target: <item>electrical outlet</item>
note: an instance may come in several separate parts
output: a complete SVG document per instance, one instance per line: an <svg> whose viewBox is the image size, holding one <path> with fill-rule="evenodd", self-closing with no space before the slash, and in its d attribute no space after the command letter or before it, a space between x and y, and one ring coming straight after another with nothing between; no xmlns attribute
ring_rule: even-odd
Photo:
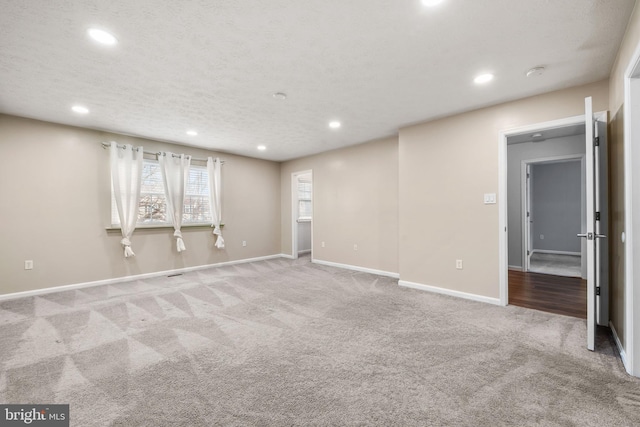
<svg viewBox="0 0 640 427"><path fill-rule="evenodd" d="M540 234L540 240L544 240L544 235L542 234Z"/></svg>
<svg viewBox="0 0 640 427"><path fill-rule="evenodd" d="M461 260L456 260L456 269L462 270L463 268L463 261Z"/></svg>
<svg viewBox="0 0 640 427"><path fill-rule="evenodd" d="M27 270L32 270L34 266L33 261L34 260L25 260L24 263L24 269Z"/></svg>
<svg viewBox="0 0 640 427"><path fill-rule="evenodd" d="M356 244L353 245L353 250L356 251L358 250L358 245Z"/></svg>
<svg viewBox="0 0 640 427"><path fill-rule="evenodd" d="M247 246L247 242L246 241L242 241L242 246L245 247Z"/></svg>
<svg viewBox="0 0 640 427"><path fill-rule="evenodd" d="M325 247L325 243L323 240L321 243L321 247L324 248Z"/></svg>

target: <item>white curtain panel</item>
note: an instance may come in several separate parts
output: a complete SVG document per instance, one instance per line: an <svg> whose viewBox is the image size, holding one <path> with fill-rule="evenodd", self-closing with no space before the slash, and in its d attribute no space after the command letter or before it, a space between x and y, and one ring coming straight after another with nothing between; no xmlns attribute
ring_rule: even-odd
<svg viewBox="0 0 640 427"><path fill-rule="evenodd" d="M186 250L182 237L181 230L184 206L184 197L190 165L191 157L183 154L178 155L168 152L159 154L159 161L164 183L167 207L167 213L171 219L174 229L174 236L176 239L177 251L180 252Z"/></svg>
<svg viewBox="0 0 640 427"><path fill-rule="evenodd" d="M143 164L143 148L130 145L120 146L115 142L111 142L110 147L110 162L113 191L121 227L122 237L121 243L124 248L124 256L129 257L136 256L131 247L131 237L135 229L138 217L138 209L140 198L141 180Z"/></svg>
<svg viewBox="0 0 640 427"><path fill-rule="evenodd" d="M207 164L209 182L210 200L210 207L212 219L212 227L214 227L213 233L216 237L215 246L220 249L224 248L224 241L221 230L221 217L222 213L221 206L221 171L222 163L219 158L208 157Z"/></svg>

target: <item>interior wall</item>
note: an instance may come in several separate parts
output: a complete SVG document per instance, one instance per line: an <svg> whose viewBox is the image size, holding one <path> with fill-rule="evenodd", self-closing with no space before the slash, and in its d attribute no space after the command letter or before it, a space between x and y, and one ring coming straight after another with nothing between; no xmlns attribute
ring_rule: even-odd
<svg viewBox="0 0 640 427"><path fill-rule="evenodd" d="M584 114L584 97L593 96L595 111L608 110L608 81L593 83L519 100L401 129L399 137L399 267L401 280L499 299L499 204L483 204L483 193L498 193L498 134L502 130ZM455 259L462 259L464 268L456 270Z"/></svg>
<svg viewBox="0 0 640 427"><path fill-rule="evenodd" d="M0 270L2 274L0 294L4 294L209 264L276 254L280 254L280 167L278 163L219 153L160 142L4 115L0 115L0 206L3 220L0 226ZM210 227L184 227L182 231L187 251L177 254L172 228L150 229L137 229L131 238L136 257L124 259L120 231L106 231L110 224L110 179L108 151L102 148L101 142L110 140L144 146L145 151L168 151L190 154L198 159L218 155L224 159L222 198L225 250L215 249ZM24 260L34 260L34 270L24 270ZM242 240L247 240L247 247L242 247Z"/></svg>
<svg viewBox="0 0 640 427"><path fill-rule="evenodd" d="M640 10L636 4L628 25L615 62L612 68L609 80L609 108L610 112L608 157L609 157L609 222L610 284L610 311L611 323L615 329L623 347L626 348L626 332L625 323L627 316L625 304L625 245L620 237L625 230L625 202L624 131L624 75L634 52L640 43ZM637 347L635 353L640 367L640 333L635 341Z"/></svg>
<svg viewBox="0 0 640 427"><path fill-rule="evenodd" d="M581 250L581 239L577 237L581 230L582 200L582 161L571 161L567 162L542 164L534 164L531 169L533 182L532 201L532 245L534 250L549 251L571 252L579 254Z"/></svg>
<svg viewBox="0 0 640 427"><path fill-rule="evenodd" d="M508 205L508 266L519 268L523 266L522 254L523 249L522 210L522 161L585 153L585 135L575 135L566 137L554 138L535 143L531 142L515 144L509 144L507 150L507 183Z"/></svg>
<svg viewBox="0 0 640 427"><path fill-rule="evenodd" d="M302 158L282 163L281 172L282 214L281 231L282 253L291 254L291 174L296 171L313 170L313 255L314 259L394 273L398 272L398 142L396 137L380 140Z"/></svg>

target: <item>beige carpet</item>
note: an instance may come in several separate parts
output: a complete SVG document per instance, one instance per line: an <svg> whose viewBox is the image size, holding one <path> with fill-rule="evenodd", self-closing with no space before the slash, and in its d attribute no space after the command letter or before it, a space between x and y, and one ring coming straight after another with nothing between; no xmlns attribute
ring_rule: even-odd
<svg viewBox="0 0 640 427"><path fill-rule="evenodd" d="M640 381L625 374L607 331L600 331L597 353L585 350L585 321L511 306L504 308L402 288L392 279L311 264L306 258L297 261L275 260L202 271L171 278L158 278L0 302L0 403L70 403L72 426L288 426L292 425L501 426L640 426Z"/></svg>

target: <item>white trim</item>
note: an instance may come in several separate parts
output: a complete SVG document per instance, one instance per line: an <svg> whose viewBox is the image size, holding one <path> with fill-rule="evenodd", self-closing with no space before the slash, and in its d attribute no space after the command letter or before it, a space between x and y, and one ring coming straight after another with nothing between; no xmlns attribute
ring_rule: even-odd
<svg viewBox="0 0 640 427"><path fill-rule="evenodd" d="M295 258L290 254L287 254L281 253L279 256L283 258L290 259L297 259Z"/></svg>
<svg viewBox="0 0 640 427"><path fill-rule="evenodd" d="M494 298L452 290L444 288L421 284L401 280L397 283L401 286L429 292L441 294L456 297L494 305L502 305L500 298Z"/></svg>
<svg viewBox="0 0 640 427"><path fill-rule="evenodd" d="M524 271L523 267L521 266L516 266L508 265L508 270L519 271L521 272Z"/></svg>
<svg viewBox="0 0 640 427"><path fill-rule="evenodd" d="M609 325L609 326L611 330L618 350L623 364L628 373L631 374L628 367L627 357L624 349L620 341L619 337L615 328L612 322L610 320Z"/></svg>
<svg viewBox="0 0 640 427"><path fill-rule="evenodd" d="M211 268L254 262L290 256L283 254L276 254L265 256L224 262L163 271L121 277L94 281L33 290L12 293L0 295L0 301L41 295L104 285L116 284L156 277L184 273Z"/></svg>
<svg viewBox="0 0 640 427"><path fill-rule="evenodd" d="M639 333L634 328L634 319L640 317L640 304L634 301L635 286L634 279L634 266L637 255L634 249L634 240L633 233L634 227L633 208L634 202L633 198L635 181L640 180L638 172L634 172L633 146L635 141L636 147L640 145L640 130L637 123L633 123L633 113L640 117L640 111L636 112L633 105L633 100L640 103L640 89L634 88L632 97L632 80L637 80L636 83L640 82L637 78L633 78L634 72L640 68L640 43L638 43L631 57L624 75L624 183L625 207L625 275L625 325L624 330L626 361L625 367L631 375L640 376L640 349L636 352L636 345L640 343L640 337L635 336Z"/></svg>
<svg viewBox="0 0 640 427"><path fill-rule="evenodd" d="M298 251L298 255L302 255L304 254L311 253L311 249L307 249L307 250Z"/></svg>
<svg viewBox="0 0 640 427"><path fill-rule="evenodd" d="M390 277L395 279L399 279L399 273L396 273L379 270L373 269L352 265L337 263L328 261L313 259L312 263L334 267L339 268L356 271L368 273L383 276Z"/></svg>
<svg viewBox="0 0 640 427"><path fill-rule="evenodd" d="M581 253L579 252L564 251L550 250L538 249L534 249L530 252L534 253L553 254L564 255L581 256Z"/></svg>
<svg viewBox="0 0 640 427"><path fill-rule="evenodd" d="M522 238L521 256L523 268L525 272L530 270L530 256L529 251L531 236L531 225L530 218L527 214L531 215L532 208L531 203L532 198L531 191L531 165L524 160L521 163L521 190L521 230Z"/></svg>
<svg viewBox="0 0 640 427"><path fill-rule="evenodd" d="M507 225L508 215L507 192L507 131L499 131L498 137L499 141L498 198L499 226L498 228L499 246L499 299L501 307L508 304L508 233Z"/></svg>
<svg viewBox="0 0 640 427"><path fill-rule="evenodd" d="M508 231L507 227L508 215L507 184L507 137L529 133L534 133L537 131L563 127L580 124L585 122L585 115L580 115L571 117L501 130L498 133L498 159L499 163L498 176L499 181L498 185L499 191L498 197L499 223L498 231L499 235L499 271L500 305L506 306L508 303L508 275L507 277L508 265L507 255L508 247ZM606 112L599 112L594 115L600 118L604 114L606 118ZM625 125L629 122L625 119Z"/></svg>

